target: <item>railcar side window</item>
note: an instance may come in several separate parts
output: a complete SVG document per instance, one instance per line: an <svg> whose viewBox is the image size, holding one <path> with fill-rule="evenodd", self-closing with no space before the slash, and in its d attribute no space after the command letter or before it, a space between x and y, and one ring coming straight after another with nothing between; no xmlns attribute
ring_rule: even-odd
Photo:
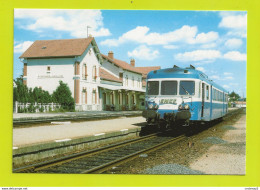
<svg viewBox="0 0 260 190"><path fill-rule="evenodd" d="M177 81L162 81L161 84L161 95L177 95Z"/></svg>
<svg viewBox="0 0 260 190"><path fill-rule="evenodd" d="M159 81L148 81L147 86L147 94L150 95L158 95L159 93Z"/></svg>
<svg viewBox="0 0 260 190"><path fill-rule="evenodd" d="M180 87L179 94L182 95L194 95L195 93L195 81L180 81Z"/></svg>
<svg viewBox="0 0 260 190"><path fill-rule="evenodd" d="M229 95L225 94L225 102L228 102L228 96Z"/></svg>
<svg viewBox="0 0 260 190"><path fill-rule="evenodd" d="M207 84L206 89L206 99L209 100L209 86Z"/></svg>

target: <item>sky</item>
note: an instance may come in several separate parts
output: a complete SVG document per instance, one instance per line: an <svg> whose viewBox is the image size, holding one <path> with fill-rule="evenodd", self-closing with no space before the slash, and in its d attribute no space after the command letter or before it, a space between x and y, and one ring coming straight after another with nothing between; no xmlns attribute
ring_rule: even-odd
<svg viewBox="0 0 260 190"><path fill-rule="evenodd" d="M182 67L189 67L190 64L205 73L212 80L223 87L230 92L234 91L242 97L246 97L246 72L247 50L247 12L243 11L159 11L137 10L104 10L34 9L15 9L14 14L14 64L13 77L14 79L22 75L23 64L18 57L36 40L68 39L77 38L85 38L89 33L94 37L102 54L106 54L110 51L114 51L114 57L129 63L130 59L134 58L137 67L152 66L161 66L161 68L169 68L175 65Z"/></svg>

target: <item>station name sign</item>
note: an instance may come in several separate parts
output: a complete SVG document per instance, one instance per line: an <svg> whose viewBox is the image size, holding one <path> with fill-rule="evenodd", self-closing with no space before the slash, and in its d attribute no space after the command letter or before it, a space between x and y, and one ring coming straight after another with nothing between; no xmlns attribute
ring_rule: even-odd
<svg viewBox="0 0 260 190"><path fill-rule="evenodd" d="M38 78L42 79L43 78L64 78L63 75L38 75Z"/></svg>

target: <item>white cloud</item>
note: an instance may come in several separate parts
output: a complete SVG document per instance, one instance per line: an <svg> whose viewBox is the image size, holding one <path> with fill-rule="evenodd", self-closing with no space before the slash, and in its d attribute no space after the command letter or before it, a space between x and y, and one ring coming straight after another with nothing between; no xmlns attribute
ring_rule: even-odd
<svg viewBox="0 0 260 190"><path fill-rule="evenodd" d="M128 52L128 56L131 57L132 57L142 60L152 60L157 58L159 54L159 51L157 50L152 51L151 49L144 45L142 45L138 47L131 52Z"/></svg>
<svg viewBox="0 0 260 190"><path fill-rule="evenodd" d="M193 44L198 44L209 43L214 41L218 39L218 33L212 31L207 33L203 33L197 34L198 30L196 26L191 26L185 25L180 28L166 33L162 33L150 32L150 28L146 26L138 26L135 28L125 33L117 39L108 39L101 42L101 45L113 46L117 46L124 43L128 42L132 42L149 45L164 45L163 47L167 49L173 49L177 47L177 46L170 44L173 43L180 42L184 43Z"/></svg>
<svg viewBox="0 0 260 190"><path fill-rule="evenodd" d="M21 23L23 29L30 30L37 32L43 32L47 30L52 30L57 31L68 32L71 36L76 37L87 37L87 26L92 26L89 30L89 34L91 34L95 37L100 36L106 36L110 35L110 31L104 27L102 14L100 10L60 10L56 9L52 10L46 9L15 9L14 15L15 19Z"/></svg>
<svg viewBox="0 0 260 190"><path fill-rule="evenodd" d="M242 43L243 43L241 39L233 38L231 39L230 39L225 42L225 46L226 46L230 49L235 49L241 47Z"/></svg>
<svg viewBox="0 0 260 190"><path fill-rule="evenodd" d="M195 51L180 53L174 55L174 58L179 61L186 62L199 61L203 61L199 64L204 63L208 63L212 62L216 59L221 58L230 60L235 61L246 61L247 57L247 55L239 52L237 51L232 51L228 52L223 55L222 55L220 51L216 50L195 50ZM226 72L226 75L230 74Z"/></svg>
<svg viewBox="0 0 260 190"><path fill-rule="evenodd" d="M200 71L205 72L205 69L202 67L197 67L196 69Z"/></svg>
<svg viewBox="0 0 260 190"><path fill-rule="evenodd" d="M237 83L230 83L231 86L239 86L239 84Z"/></svg>
<svg viewBox="0 0 260 190"><path fill-rule="evenodd" d="M206 33L202 33L198 34L195 38L190 39L188 43L192 44L196 44L209 43L217 40L219 37L218 33L216 32L211 31L211 32Z"/></svg>
<svg viewBox="0 0 260 190"><path fill-rule="evenodd" d="M203 61L201 60L211 61L221 57L221 53L219 51L215 50L196 50L196 51L181 53L175 55L175 59L181 61Z"/></svg>
<svg viewBox="0 0 260 190"><path fill-rule="evenodd" d="M24 52L32 45L33 41L24 41L24 42L17 44L17 42L15 42L14 51L14 53L23 53Z"/></svg>
<svg viewBox="0 0 260 190"><path fill-rule="evenodd" d="M247 55L245 54L243 54L237 51L229 51L231 52L226 52L228 53L224 54L223 58L228 59L234 61L246 61L247 59Z"/></svg>
<svg viewBox="0 0 260 190"><path fill-rule="evenodd" d="M168 49L178 49L178 46L172 45L164 45L163 48Z"/></svg>
<svg viewBox="0 0 260 190"><path fill-rule="evenodd" d="M223 85L223 87L229 89L231 87L228 85Z"/></svg>
<svg viewBox="0 0 260 190"><path fill-rule="evenodd" d="M233 75L233 73L228 72L224 72L224 75L227 76Z"/></svg>
<svg viewBox="0 0 260 190"><path fill-rule="evenodd" d="M243 38L247 38L247 34L246 30L236 31L238 30L233 30L231 31L230 31L226 34L229 36L234 36Z"/></svg>
<svg viewBox="0 0 260 190"><path fill-rule="evenodd" d="M222 17L222 19L220 23L219 22L219 27L228 28L239 29L243 29L247 27L247 14L243 15L230 15Z"/></svg>
<svg viewBox="0 0 260 190"><path fill-rule="evenodd" d="M208 49L214 48L218 45L215 43L208 43L210 44L205 44L201 45L201 48Z"/></svg>
<svg viewBox="0 0 260 190"><path fill-rule="evenodd" d="M221 78L217 75L214 75L209 78L219 80Z"/></svg>
<svg viewBox="0 0 260 190"><path fill-rule="evenodd" d="M247 37L247 14L244 12L237 12L233 11L235 12L221 12L220 15L222 18L221 22L219 23L219 27L228 29L229 30L227 34L227 35L231 36L235 36L245 38Z"/></svg>
<svg viewBox="0 0 260 190"><path fill-rule="evenodd" d="M227 76L223 78L226 80L231 80L235 79L231 76Z"/></svg>
<svg viewBox="0 0 260 190"><path fill-rule="evenodd" d="M197 28L196 26L192 27L185 25L179 29L165 33L159 34L161 33L150 32L149 34L150 29L148 27L144 26L138 26L135 28L125 33L117 39L109 39L101 42L101 45L113 46L117 46L120 44L128 42L133 42L150 45L166 45L173 42L182 41L188 41L193 38L194 38L197 32Z"/></svg>
<svg viewBox="0 0 260 190"><path fill-rule="evenodd" d="M212 75L210 78L214 80L221 81L233 80L234 78L231 76L226 76Z"/></svg>

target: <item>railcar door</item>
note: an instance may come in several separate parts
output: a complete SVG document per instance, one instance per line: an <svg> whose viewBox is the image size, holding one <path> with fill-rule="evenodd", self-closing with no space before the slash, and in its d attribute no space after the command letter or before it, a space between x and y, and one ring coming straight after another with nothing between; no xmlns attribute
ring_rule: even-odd
<svg viewBox="0 0 260 190"><path fill-rule="evenodd" d="M222 109L222 114L223 112L222 116L225 115L225 100L224 102L225 98L225 95L223 91L222 96L222 100L223 104Z"/></svg>
<svg viewBox="0 0 260 190"><path fill-rule="evenodd" d="M212 117L213 105L212 103L213 95L212 96L213 92L212 85L210 85L210 120L212 120Z"/></svg>
<svg viewBox="0 0 260 190"><path fill-rule="evenodd" d="M205 83L202 83L202 98L201 111L201 117L204 117L204 109L205 95Z"/></svg>

